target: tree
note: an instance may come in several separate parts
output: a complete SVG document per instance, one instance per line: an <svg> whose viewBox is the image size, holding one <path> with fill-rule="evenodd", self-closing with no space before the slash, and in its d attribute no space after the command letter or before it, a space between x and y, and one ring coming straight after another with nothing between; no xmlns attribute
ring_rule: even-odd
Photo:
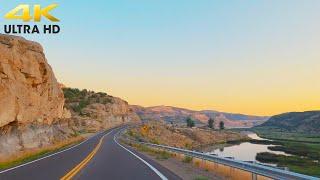
<svg viewBox="0 0 320 180"><path fill-rule="evenodd" d="M213 118L209 118L208 122L208 126L209 128L214 129L214 119Z"/></svg>
<svg viewBox="0 0 320 180"><path fill-rule="evenodd" d="M220 130L221 130L225 129L224 124L223 120L222 122L221 120L219 124Z"/></svg>
<svg viewBox="0 0 320 180"><path fill-rule="evenodd" d="M189 117L186 119L187 127L194 127L195 126L195 122Z"/></svg>

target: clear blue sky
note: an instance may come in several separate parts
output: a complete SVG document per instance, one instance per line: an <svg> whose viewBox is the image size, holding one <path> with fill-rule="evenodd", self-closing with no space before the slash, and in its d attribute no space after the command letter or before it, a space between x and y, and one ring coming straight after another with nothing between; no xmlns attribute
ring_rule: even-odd
<svg viewBox="0 0 320 180"><path fill-rule="evenodd" d="M196 109L211 109L256 114L273 114L286 111L315 109L320 106L320 83L316 77L320 77L320 10L320 1L314 0L232 0L228 1L208 0L103 0L81 1L70 0L64 1L24 1L24 3L48 5L56 2L60 6L52 13L60 19L61 33L57 35L38 35L24 36L29 39L39 41L44 46L48 60L55 72L58 80L69 86L104 91L127 100L131 103L148 106L161 104L172 105ZM23 1L1 1L0 11L2 15ZM4 19L1 24L9 24Z"/></svg>

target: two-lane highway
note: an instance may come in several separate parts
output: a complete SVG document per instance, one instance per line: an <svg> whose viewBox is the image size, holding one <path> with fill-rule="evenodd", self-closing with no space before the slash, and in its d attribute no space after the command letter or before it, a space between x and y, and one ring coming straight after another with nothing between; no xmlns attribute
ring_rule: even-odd
<svg viewBox="0 0 320 180"><path fill-rule="evenodd" d="M112 132L104 138L104 143L99 151L85 168L77 175L75 179L79 179L83 180L90 179L90 180L107 178L108 179L116 179L140 180L144 180L171 179L181 179L167 169L163 167L139 153L128 147L125 147L118 143L115 136L118 130Z"/></svg>
<svg viewBox="0 0 320 180"><path fill-rule="evenodd" d="M0 172L0 180L16 180L27 179L38 180L62 179L60 178L69 179L111 179L120 180L125 179L136 180L151 179L180 179L179 177L167 169L139 153L128 147L125 147L118 143L114 137L115 135L120 129L116 128L96 135L80 144L59 152L25 164L6 170Z"/></svg>

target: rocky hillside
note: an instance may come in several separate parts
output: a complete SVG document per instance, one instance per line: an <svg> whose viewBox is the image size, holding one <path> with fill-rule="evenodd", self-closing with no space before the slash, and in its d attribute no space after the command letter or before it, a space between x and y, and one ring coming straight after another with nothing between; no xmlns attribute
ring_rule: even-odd
<svg viewBox="0 0 320 180"><path fill-rule="evenodd" d="M100 92L89 91L85 89L81 90L75 88L63 88L64 95L66 99L65 107L71 112L73 119L80 120L86 131L95 131L115 126L124 123L134 122L138 122L141 120L136 113L132 110L127 102L119 98L108 95L106 93Z"/></svg>
<svg viewBox="0 0 320 180"><path fill-rule="evenodd" d="M277 129L283 131L295 132L310 133L320 133L320 111L308 111L304 112L291 112L273 116L266 122L259 126L257 127L260 128L268 128Z"/></svg>
<svg viewBox="0 0 320 180"><path fill-rule="evenodd" d="M261 124L269 118L265 116L255 116L239 114L228 113L215 111L211 110L199 111L195 111L181 108L166 106L145 107L137 106L132 106L135 112L139 115L141 119L145 121L152 120L163 120L166 122L178 124L185 124L186 117L190 117L194 120L199 124L206 124L209 118L215 118L215 125L217 126L220 121L224 122L226 127L230 128L241 127L250 127Z"/></svg>
<svg viewBox="0 0 320 180"><path fill-rule="evenodd" d="M121 124L139 120L138 116L130 110L128 103L120 99L101 93L75 90L82 93L81 96L73 96L71 91L62 91L61 86L57 81L51 68L46 59L40 44L16 36L0 35L0 161L3 157L7 157L29 150L33 150L46 147L72 138L86 132L93 132ZM66 96L66 105L65 102L64 93Z"/></svg>

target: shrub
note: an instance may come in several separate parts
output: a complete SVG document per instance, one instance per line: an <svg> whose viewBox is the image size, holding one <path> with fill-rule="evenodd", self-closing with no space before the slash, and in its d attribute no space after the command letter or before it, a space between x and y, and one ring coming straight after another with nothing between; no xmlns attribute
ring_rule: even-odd
<svg viewBox="0 0 320 180"><path fill-rule="evenodd" d="M104 98L102 102L102 104L105 104L112 103L112 99L110 98Z"/></svg>
<svg viewBox="0 0 320 180"><path fill-rule="evenodd" d="M196 180L209 180L209 178L204 176L199 176L194 179Z"/></svg>
<svg viewBox="0 0 320 180"><path fill-rule="evenodd" d="M80 96L80 92L81 92L79 89L75 88L63 88L64 97L65 97L68 102L72 102L76 100L78 100L76 99Z"/></svg>
<svg viewBox="0 0 320 180"><path fill-rule="evenodd" d="M192 162L193 158L194 157L186 156L185 156L183 160L182 161L182 162L187 163L188 163Z"/></svg>
<svg viewBox="0 0 320 180"><path fill-rule="evenodd" d="M214 119L212 118L211 117L208 121L208 127L212 129L214 129Z"/></svg>
<svg viewBox="0 0 320 180"><path fill-rule="evenodd" d="M195 122L189 117L186 119L187 127L194 127L195 126Z"/></svg>
<svg viewBox="0 0 320 180"><path fill-rule="evenodd" d="M223 120L222 122L221 120L219 124L220 130L221 130L225 129L224 124Z"/></svg>
<svg viewBox="0 0 320 180"><path fill-rule="evenodd" d="M76 104L72 106L72 109L76 112L81 113L82 109L86 107L88 104L89 106L89 101L87 100L80 100L80 101L76 106Z"/></svg>
<svg viewBox="0 0 320 180"><path fill-rule="evenodd" d="M165 151L158 151L156 152L157 154L156 158L161 160L168 159L171 157L171 154Z"/></svg>

